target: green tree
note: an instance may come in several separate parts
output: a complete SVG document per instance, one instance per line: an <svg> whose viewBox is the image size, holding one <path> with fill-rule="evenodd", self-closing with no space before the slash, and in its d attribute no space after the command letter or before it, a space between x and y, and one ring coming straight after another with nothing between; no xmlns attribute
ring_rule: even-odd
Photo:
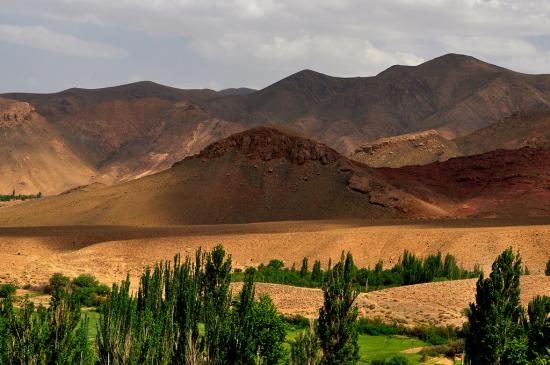
<svg viewBox="0 0 550 365"><path fill-rule="evenodd" d="M233 312L232 331L231 341L229 342L228 357L228 364L248 365L252 365L256 363L257 351L257 338L255 332L254 319L254 297L255 293L254 282L254 270L247 269L245 273L245 278L243 288L241 291L239 300L236 304Z"/></svg>
<svg viewBox="0 0 550 365"><path fill-rule="evenodd" d="M496 365L501 364L510 348L511 338L523 336L521 323L524 317L522 308L520 304L520 296L519 281L522 270L521 259L519 255L515 256L510 247L500 255L493 264L490 276L485 279L482 274L477 282L476 303L471 303L467 312L468 322L465 328L465 349L468 363L475 365L479 364Z"/></svg>
<svg viewBox="0 0 550 365"><path fill-rule="evenodd" d="M0 358L3 364L35 364L54 365L93 364L93 352L88 342L87 336L88 324L87 320L81 320L80 306L77 300L68 293L58 290L52 297L48 308L41 306L35 307L33 303L26 300L16 311L13 306L11 296L9 296L0 303L0 331L2 335L0 342Z"/></svg>
<svg viewBox="0 0 550 365"><path fill-rule="evenodd" d="M318 337L315 332L315 328L313 320L310 320L310 326L308 330L305 330L297 336L291 344L290 355L288 365L318 365L321 359L321 354Z"/></svg>
<svg viewBox="0 0 550 365"><path fill-rule="evenodd" d="M227 361L227 346L231 333L231 320L230 305L231 299L229 291L231 267L231 257L225 258L225 252L222 246L216 246L212 252L206 255L205 272L203 280L204 294L204 313L203 317L205 326L205 344L208 364L213 365L224 365Z"/></svg>
<svg viewBox="0 0 550 365"><path fill-rule="evenodd" d="M304 257L302 263L302 265L300 271L300 277L305 278L307 277L308 273L308 258L306 257Z"/></svg>
<svg viewBox="0 0 550 365"><path fill-rule="evenodd" d="M321 364L327 365L348 364L356 364L359 358L358 336L356 324L358 313L357 307L354 303L358 295L357 291L353 289L353 270L354 266L351 254L348 252L346 256L342 253L341 259L327 274L323 285L324 303L322 308L320 309L317 330L320 342L320 346L323 352L323 357Z"/></svg>
<svg viewBox="0 0 550 365"><path fill-rule="evenodd" d="M284 354L282 344L285 338L286 334L285 324L283 319L278 313L271 299L267 295L262 295L259 300L254 305L253 312L254 332L256 336L257 346L256 352L257 356L256 364L273 365L278 364Z"/></svg>
<svg viewBox="0 0 550 365"><path fill-rule="evenodd" d="M0 298L8 298L6 297L11 296L16 293L17 288L14 284L8 283L6 284L4 284L0 285Z"/></svg>
<svg viewBox="0 0 550 365"><path fill-rule="evenodd" d="M312 270L311 276L311 280L315 283L320 283L322 282L322 278L323 276L321 268L321 264L319 260L316 260L314 263Z"/></svg>
<svg viewBox="0 0 550 365"><path fill-rule="evenodd" d="M536 296L528 305L528 329L527 334L528 334L530 357L533 359L544 356L548 354L548 349L550 346L550 321L549 317L550 311L550 297L544 296Z"/></svg>

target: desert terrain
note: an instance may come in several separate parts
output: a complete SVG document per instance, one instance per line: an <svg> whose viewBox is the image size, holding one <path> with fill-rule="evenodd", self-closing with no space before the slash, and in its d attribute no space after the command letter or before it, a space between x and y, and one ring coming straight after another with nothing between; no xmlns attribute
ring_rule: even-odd
<svg viewBox="0 0 550 365"><path fill-rule="evenodd" d="M300 263L303 257L321 260L325 266L329 258L337 259L344 249L352 252L357 265L372 267L380 258L389 266L394 265L405 248L420 256L438 252L454 254L462 265L469 268L478 263L488 273L495 254L510 246L519 251L533 275L524 277L522 283L524 301L536 294L550 294L550 278L542 275L546 261L550 258L550 219L512 220L457 220L396 222L392 221L373 222L357 221L305 221L223 225L204 225L161 227L83 226L0 228L1 281L42 286L55 271L73 277L85 273L92 273L105 283L119 282L129 273L135 284L144 267L161 260L171 260L174 254L193 255L197 248L209 249L221 243L232 256L234 267L256 266L272 259L281 259L287 267ZM460 324L463 320L462 311L473 298L476 279L408 286L377 291L360 297L358 303L362 315L409 323L427 323ZM271 284L258 284L258 293L270 293L281 312L288 314L314 315L323 299L319 290Z"/></svg>

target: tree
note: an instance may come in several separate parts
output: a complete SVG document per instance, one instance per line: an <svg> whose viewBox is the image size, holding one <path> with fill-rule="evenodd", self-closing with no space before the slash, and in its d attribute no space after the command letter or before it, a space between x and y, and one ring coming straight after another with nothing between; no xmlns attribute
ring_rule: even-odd
<svg viewBox="0 0 550 365"><path fill-rule="evenodd" d="M304 257L302 263L302 265L300 271L300 275L302 278L306 278L308 274L308 258L306 257Z"/></svg>
<svg viewBox="0 0 550 365"><path fill-rule="evenodd" d="M253 321L255 329L254 332L256 336L257 345L256 352L257 356L256 364L270 365L274 365L278 364L284 353L282 345L286 335L285 324L283 319L278 313L271 299L266 295L262 295L257 303L256 301L253 308Z"/></svg>
<svg viewBox="0 0 550 365"><path fill-rule="evenodd" d="M522 270L521 259L519 254L515 257L510 247L500 255L492 265L492 271L489 277L485 279L482 274L477 283L476 302L470 304L467 314L468 322L465 328L465 350L467 357L467 362L475 365L479 364L496 365L501 364L503 359L507 356L507 352L512 349L510 339L523 336L521 323L524 317L522 308L520 304L520 296L519 281Z"/></svg>
<svg viewBox="0 0 550 365"><path fill-rule="evenodd" d="M226 363L227 359L227 346L231 333L231 322L230 305L231 299L229 291L231 267L231 257L225 258L225 252L222 246L216 246L212 252L206 255L205 272L203 279L204 301L204 310L203 319L205 326L205 344L208 364L213 365L222 365Z"/></svg>
<svg viewBox="0 0 550 365"><path fill-rule="evenodd" d="M353 289L352 281L354 264L351 254L349 252L345 257L343 252L340 261L327 274L323 285L324 303L319 313L319 319L317 329L321 348L323 352L323 357L321 364L327 365L346 364L356 364L359 358L358 335L356 325L358 313L357 307L354 303L358 295L357 291Z"/></svg>
<svg viewBox="0 0 550 365"><path fill-rule="evenodd" d="M241 291L239 300L236 304L233 312L232 331L231 339L229 343L228 356L228 364L243 365L251 365L256 363L257 338L255 332L255 328L253 320L254 316L254 296L255 292L254 281L254 270L247 269L245 273L244 285Z"/></svg>
<svg viewBox="0 0 550 365"><path fill-rule="evenodd" d="M321 264L319 260L316 260L314 263L312 270L311 276L311 280L316 283L321 283L322 281L322 276L323 276L321 268Z"/></svg>
<svg viewBox="0 0 550 365"><path fill-rule="evenodd" d="M32 302L25 300L20 307L15 310L10 295L0 303L0 359L2 364L51 364L60 365L83 364L93 364L93 353L87 338L88 324L87 320L81 320L80 306L77 300L69 293L59 290L53 294L48 309L42 306L36 307Z"/></svg>
<svg viewBox="0 0 550 365"><path fill-rule="evenodd" d="M528 328L527 332L529 345L530 358L534 359L548 354L548 347L550 347L550 320L548 317L550 313L550 297L544 296L536 296L528 305Z"/></svg>
<svg viewBox="0 0 550 365"><path fill-rule="evenodd" d="M52 294L55 295L56 292L65 292L67 291L70 284L70 279L66 276L60 273L55 273L50 277L49 281L49 285L48 286L47 285L45 290L48 294Z"/></svg>
<svg viewBox="0 0 550 365"><path fill-rule="evenodd" d="M316 365L320 363L321 356L318 337L315 333L314 321L310 319L310 326L308 330L305 330L297 336L295 340L291 343L290 356L288 365Z"/></svg>

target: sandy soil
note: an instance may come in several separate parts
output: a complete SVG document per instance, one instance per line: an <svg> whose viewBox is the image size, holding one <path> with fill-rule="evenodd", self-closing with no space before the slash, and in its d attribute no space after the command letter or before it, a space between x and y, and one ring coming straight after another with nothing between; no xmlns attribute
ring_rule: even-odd
<svg viewBox="0 0 550 365"><path fill-rule="evenodd" d="M357 221L279 222L238 225L188 226L153 228L125 227L66 227L0 228L0 282L39 285L44 284L52 273L61 272L72 277L82 273L93 273L103 282L110 283L123 279L128 272L134 279L145 266L163 259L170 259L178 252L183 255L192 254L200 246L207 249L221 243L232 256L235 267L255 266L275 258L281 259L290 267L294 261L298 266L304 256L325 262L331 257L336 260L343 250L351 250L358 265L374 265L380 258L389 265L396 262L405 248L421 256L439 251L456 255L459 262L469 268L478 262L488 272L496 255L509 246L520 251L526 264L534 275L524 278L525 301L535 294L550 294L550 278L542 276L544 266L550 255L550 223L543 220L516 221L488 220L456 220L452 221L412 222L380 222L370 225ZM371 293L358 299L362 314L405 322L447 323L460 324L463 320L462 311L473 298L476 280L467 280L397 288ZM263 284L257 289L269 291L282 312L314 315L320 304L320 291Z"/></svg>
<svg viewBox="0 0 550 365"><path fill-rule="evenodd" d="M435 324L460 326L465 320L463 312L470 302L474 302L475 296L476 279L423 284L387 289L360 295L357 300L360 316L370 318L380 318L389 322L396 322L409 325L414 324ZM301 288L275 284L258 283L256 291L258 295L267 294L272 298L279 311L286 314L298 314L314 318L322 304L322 293L319 289ZM550 295L550 277L538 275L531 275L522 277L521 286L521 294L522 302L525 306L536 295ZM234 285L235 292L239 289L241 285Z"/></svg>

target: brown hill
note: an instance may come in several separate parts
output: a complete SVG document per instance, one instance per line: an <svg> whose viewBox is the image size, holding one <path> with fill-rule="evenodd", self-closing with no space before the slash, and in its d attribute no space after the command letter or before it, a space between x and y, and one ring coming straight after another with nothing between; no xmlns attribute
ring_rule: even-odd
<svg viewBox="0 0 550 365"><path fill-rule="evenodd" d="M453 217L476 216L487 217L546 216L550 215L550 150L525 147L518 150L499 150L479 155L455 158L442 163L438 162L422 166L409 166L396 169L382 168L378 170L384 177L398 188L427 202L432 202Z"/></svg>
<svg viewBox="0 0 550 365"><path fill-rule="evenodd" d="M437 161L445 161L451 158L460 156L462 155L455 143L441 136L440 133L434 130L425 131L401 135L393 137L386 137L368 143L362 146L349 156L352 159L361 162L373 167L398 167L412 165L423 165Z"/></svg>
<svg viewBox="0 0 550 365"><path fill-rule="evenodd" d="M261 127L237 134L209 146L196 156L187 158L170 169L163 172L125 183L101 189L75 192L0 210L0 221L2 225L118 224L125 225L161 225L227 223L303 219L344 218L378 218L403 216L403 210L414 210L405 206L411 203L406 199L397 202L390 199L386 205L382 192L390 187L382 181L378 181L366 166L355 165L328 147L313 141L283 133L276 129ZM363 180L354 186L350 179L358 172ZM379 193L368 194L373 185Z"/></svg>
<svg viewBox="0 0 550 365"><path fill-rule="evenodd" d="M526 146L538 148L550 148L550 111L541 112L523 113L517 113L504 118L500 121L466 136L458 138L454 141L465 155L479 154L498 149L518 149Z"/></svg>
<svg viewBox="0 0 550 365"><path fill-rule="evenodd" d="M515 151L501 150L478 156L452 159L442 163L393 169L386 168L376 169L348 160L329 147L311 140L285 133L275 128L259 127L229 137L206 147L200 154L185 159L166 171L112 187L93 189L78 189L71 193L0 210L0 224L5 226L16 225L114 224L131 225L154 225L236 223L285 220L366 218L371 219L389 218L482 217L546 216L550 214L550 151L527 148Z"/></svg>
<svg viewBox="0 0 550 365"><path fill-rule="evenodd" d="M46 194L56 193L74 186L88 184L98 172L85 161L79 158L56 130L27 103L0 98L0 156L0 194L10 194L14 188L17 193L28 194L35 194L39 192Z"/></svg>

